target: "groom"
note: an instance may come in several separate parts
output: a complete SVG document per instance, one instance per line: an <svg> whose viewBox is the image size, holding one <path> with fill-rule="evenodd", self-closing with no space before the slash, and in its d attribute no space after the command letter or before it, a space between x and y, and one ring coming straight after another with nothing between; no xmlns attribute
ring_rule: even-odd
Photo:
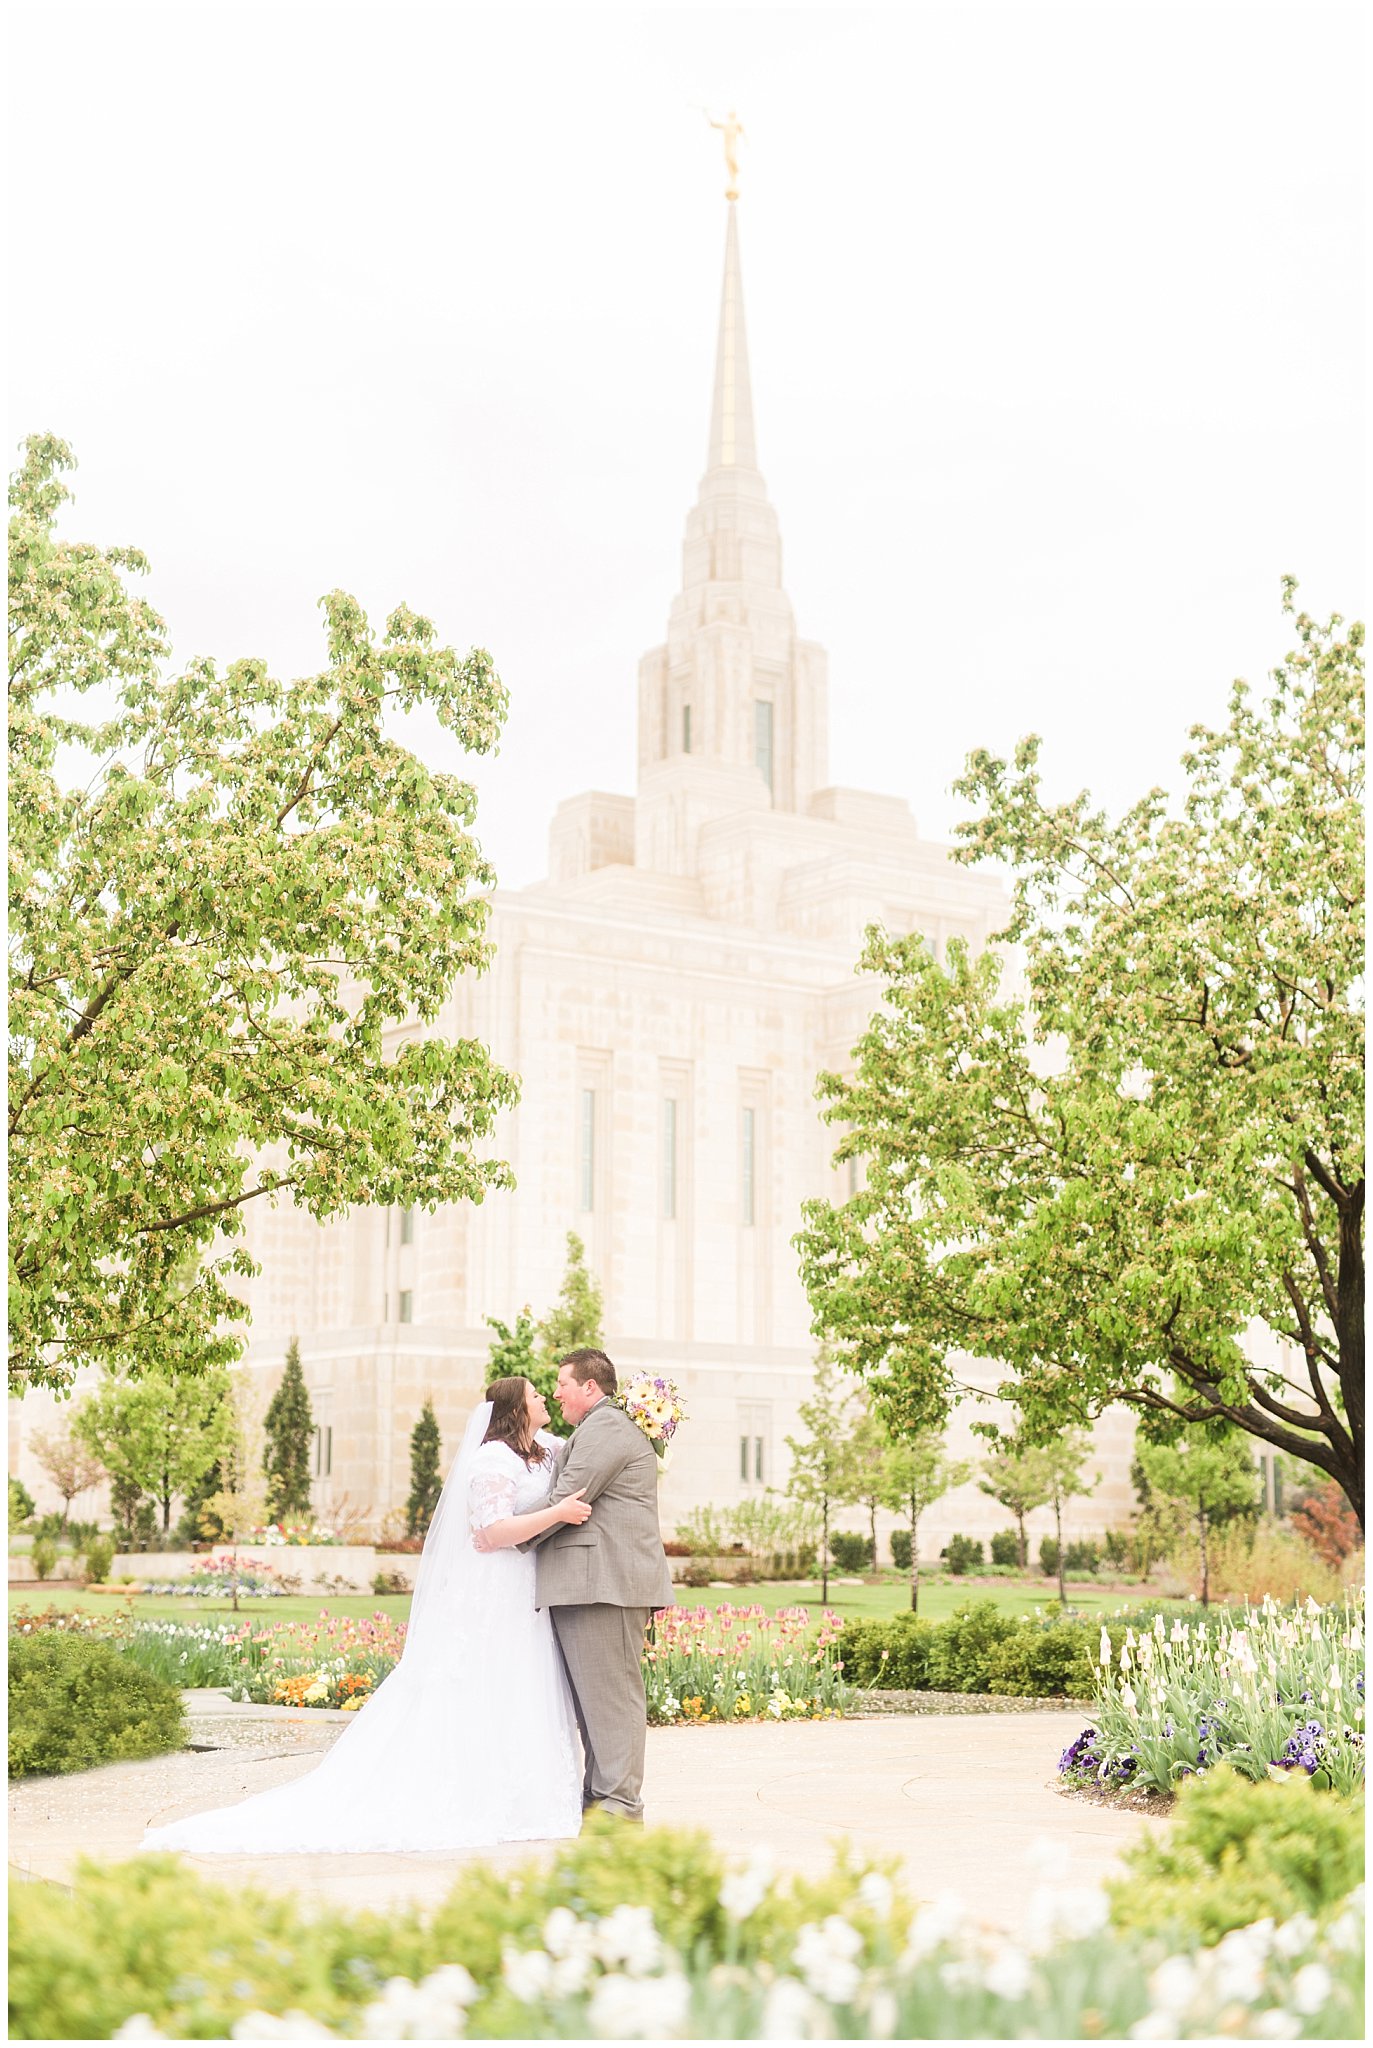
<svg viewBox="0 0 1373 2048"><path fill-rule="evenodd" d="M575 1433L559 1453L549 1505L580 1489L595 1510L580 1526L560 1525L536 1537L536 1604L549 1609L570 1680L585 1754L583 1804L641 1823L646 1715L641 1656L645 1631L653 1610L673 1604L672 1584L659 1530L656 1455L640 1429L613 1400L617 1387L616 1369L603 1351L581 1348L560 1360L554 1397Z"/></svg>

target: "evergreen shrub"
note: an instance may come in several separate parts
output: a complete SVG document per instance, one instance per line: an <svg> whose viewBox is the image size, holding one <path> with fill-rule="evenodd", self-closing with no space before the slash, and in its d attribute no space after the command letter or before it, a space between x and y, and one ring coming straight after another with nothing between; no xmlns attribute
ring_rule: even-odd
<svg viewBox="0 0 1373 2048"><path fill-rule="evenodd" d="M1019 1557L1018 1537L1014 1531L998 1531L990 1538L990 1559L993 1566L1014 1567L1018 1565Z"/></svg>
<svg viewBox="0 0 1373 2048"><path fill-rule="evenodd" d="M873 1566L873 1548L871 1538L853 1532L833 1531L830 1537L830 1546L837 1570L854 1574L869 1569Z"/></svg>
<svg viewBox="0 0 1373 2048"><path fill-rule="evenodd" d="M1065 1572L1095 1573L1100 1562L1100 1553L1095 1543L1086 1540L1069 1543L1065 1548L1064 1559Z"/></svg>
<svg viewBox="0 0 1373 2048"><path fill-rule="evenodd" d="M1039 1551L1040 1571L1047 1577L1057 1577L1059 1566L1059 1544L1055 1538L1047 1536L1041 1540Z"/></svg>
<svg viewBox="0 0 1373 2048"><path fill-rule="evenodd" d="M36 1512L36 1505L30 1493L20 1480L10 1475L9 1480L9 1531L12 1533L23 1528Z"/></svg>
<svg viewBox="0 0 1373 2048"><path fill-rule="evenodd" d="M960 1534L953 1534L941 1555L945 1558L951 1576L961 1576L984 1563L984 1553L981 1541L968 1538Z"/></svg>
<svg viewBox="0 0 1373 2048"><path fill-rule="evenodd" d="M890 1545L893 1562L898 1570L908 1573L911 1569L912 1547L910 1529L898 1529L893 1531L890 1540Z"/></svg>
<svg viewBox="0 0 1373 2048"><path fill-rule="evenodd" d="M84 1552L87 1579L92 1583L101 1584L108 1579L115 1553L114 1541L108 1535L97 1534L86 1541Z"/></svg>
<svg viewBox="0 0 1373 2048"><path fill-rule="evenodd" d="M140 1667L113 1645L59 1629L11 1638L9 1665L9 1777L74 1772L108 1762L151 1757L182 1746L185 1738L183 1705L178 1687Z"/></svg>
<svg viewBox="0 0 1373 2048"><path fill-rule="evenodd" d="M46 1580L57 1564L59 1554L57 1544L52 1537L45 1534L35 1538L30 1551L30 1561L36 1577L41 1581Z"/></svg>
<svg viewBox="0 0 1373 2048"><path fill-rule="evenodd" d="M1209 1772L1180 1782L1177 1807L1165 1833L1151 1833L1124 1854L1129 1874L1108 1886L1114 1925L1156 1935L1214 1942L1232 1929L1269 1917L1281 1922L1299 1913L1315 1915L1345 1897L1364 1876L1364 1800L1337 1798L1316 1790L1304 1773L1286 1773L1281 1780L1248 1781L1221 1764Z"/></svg>

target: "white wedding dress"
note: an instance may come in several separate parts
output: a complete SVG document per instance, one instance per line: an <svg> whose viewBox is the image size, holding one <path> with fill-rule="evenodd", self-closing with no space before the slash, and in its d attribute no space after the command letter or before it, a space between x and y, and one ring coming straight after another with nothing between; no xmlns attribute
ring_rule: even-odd
<svg viewBox="0 0 1373 2048"><path fill-rule="evenodd" d="M472 1419L425 1540L403 1656L318 1765L303 1777L235 1804L146 1830L144 1849L249 1855L360 1852L439 1852L503 1842L574 1837L580 1832L582 1761L571 1698L548 1612L535 1609L534 1554L508 1548L478 1553L471 1538L478 1528L540 1507L549 1489L552 1439L541 1435L545 1461L531 1469L504 1443L481 1444L491 1409L484 1403Z"/></svg>

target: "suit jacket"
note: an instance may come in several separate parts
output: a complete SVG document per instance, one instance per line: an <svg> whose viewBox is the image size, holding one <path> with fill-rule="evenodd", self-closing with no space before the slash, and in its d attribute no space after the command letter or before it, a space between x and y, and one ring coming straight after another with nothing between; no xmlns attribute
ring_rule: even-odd
<svg viewBox="0 0 1373 2048"><path fill-rule="evenodd" d="M596 1512L581 1526L558 1524L531 1540L536 1550L536 1604L540 1607L603 1604L632 1608L656 1608L673 1605L672 1583L659 1529L657 1457L647 1439L627 1415L608 1398L598 1402L579 1425L561 1453L547 1502L552 1505L581 1488Z"/></svg>

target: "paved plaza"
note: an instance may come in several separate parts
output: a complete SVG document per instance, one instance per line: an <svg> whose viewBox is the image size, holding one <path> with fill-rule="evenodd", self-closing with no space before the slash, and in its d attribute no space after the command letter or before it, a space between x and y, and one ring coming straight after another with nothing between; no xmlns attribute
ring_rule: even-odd
<svg viewBox="0 0 1373 2048"><path fill-rule="evenodd" d="M1137 1814L1065 1796L1055 1788L1056 1757L1083 1726L1081 1709L1062 1712L892 1715L878 1719L649 1729L645 1794L650 1824L706 1828L723 1852L739 1859L766 1845L780 1869L816 1875L828 1868L834 1843L846 1837L858 1851L898 1858L917 1897L956 1891L985 1925L1010 1931L1020 1928L1052 1856L1054 1884L1090 1888L1114 1872L1121 1854L1148 1824ZM66 1881L81 1855L119 1861L139 1853L144 1826L226 1803L300 1775L338 1735L348 1716L319 1710L233 1706L222 1693L189 1695L193 1748L162 1758L15 1784L10 1791L10 1866L33 1877ZM355 1909L437 1902L466 1863L508 1867L551 1850L525 1844L444 1855L186 1857L205 1876L285 1890Z"/></svg>

